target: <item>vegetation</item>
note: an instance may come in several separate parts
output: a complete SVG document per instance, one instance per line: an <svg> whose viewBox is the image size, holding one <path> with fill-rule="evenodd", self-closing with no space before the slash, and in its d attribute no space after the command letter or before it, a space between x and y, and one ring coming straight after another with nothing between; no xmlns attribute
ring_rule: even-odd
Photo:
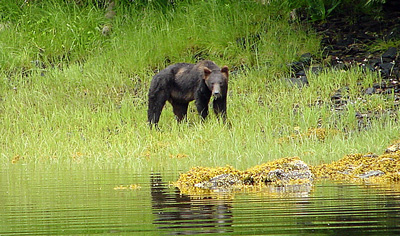
<svg viewBox="0 0 400 236"><path fill-rule="evenodd" d="M334 15L344 15L352 17L358 17L365 14L372 15L376 17L379 17L382 10L382 6L386 3L386 0L295 0L293 1L288 1L289 6L293 9L302 9L303 11L311 21L325 21L330 17Z"/></svg>
<svg viewBox="0 0 400 236"><path fill-rule="evenodd" d="M307 163L316 164L337 160L348 153L382 152L381 147L398 138L399 128L396 122L398 111L390 113L383 112L393 108L393 97L389 95L365 95L360 88L367 88L381 79L375 74L366 74L357 69L346 71L324 71L319 74L309 74L310 85L301 89L288 85L283 79L289 77L288 63L295 61L304 53L320 54L319 37L299 23L288 23L291 9L287 2L237 1L179 1L164 9L151 4L116 2L115 7L96 4L81 4L77 1L24 1L4 0L0 5L0 165L28 163L48 163L60 165L121 166L136 168L162 168L170 170L186 170L193 166L224 166L228 164L241 169L283 157L298 156ZM191 105L187 123L177 124L174 120L171 106L167 105L160 119L161 131L149 130L146 122L147 92L151 77L159 70L170 64L178 62L195 62L202 59L211 59L221 66L227 64L231 70L228 110L229 124L223 125L213 116L202 123ZM333 92L348 85L347 95L352 102L339 112L334 111L330 98ZM291 139L284 138L315 128L339 131L322 139L313 134ZM371 118L367 124L360 126L354 114L368 111L381 114L378 119Z"/></svg>

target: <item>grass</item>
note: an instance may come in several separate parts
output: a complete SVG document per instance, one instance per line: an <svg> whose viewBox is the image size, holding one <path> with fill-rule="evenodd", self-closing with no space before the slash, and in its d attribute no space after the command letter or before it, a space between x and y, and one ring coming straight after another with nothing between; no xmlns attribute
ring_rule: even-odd
<svg viewBox="0 0 400 236"><path fill-rule="evenodd" d="M294 88L281 81L288 76L287 64L307 52L319 54L319 38L310 31L296 24L288 24L289 11L284 4L261 4L251 1L200 1L193 4L182 2L167 11L130 4L115 6L116 16L112 19L104 18L105 9L90 5L80 6L68 1L39 1L20 6L11 0L0 3L0 47L0 131L2 135L0 142L0 165L39 163L60 165L121 166L136 169L151 169L186 170L193 166L223 166L228 164L241 169L286 156L298 156L311 164L324 163L339 159L348 153L369 152L381 153L386 145L398 137L399 129L396 124L397 112L390 116L385 113L378 119L372 119L366 127L360 130L355 116L355 112L393 110L393 97L380 95L368 96L361 92L359 82L365 89L381 79L375 75L356 70L344 71L326 71L318 75L309 74L310 86L302 89ZM155 72L174 62L194 62L199 59L211 59L221 66L227 64L231 69L228 109L229 126L222 124L211 114L207 122L201 123L191 103L187 123L176 124L170 104L166 105L160 120L161 132L149 130L146 122L147 94L150 81ZM323 140L311 137L279 143L280 139L318 126L342 131ZM333 112L329 96L344 86L349 86L347 94L353 102L340 112ZM101 30L106 23L112 26L111 34L103 37Z"/></svg>
<svg viewBox="0 0 400 236"><path fill-rule="evenodd" d="M371 52L378 51L384 51L391 47L399 47L400 45L400 40L378 40L367 48L369 49L367 50L373 51Z"/></svg>

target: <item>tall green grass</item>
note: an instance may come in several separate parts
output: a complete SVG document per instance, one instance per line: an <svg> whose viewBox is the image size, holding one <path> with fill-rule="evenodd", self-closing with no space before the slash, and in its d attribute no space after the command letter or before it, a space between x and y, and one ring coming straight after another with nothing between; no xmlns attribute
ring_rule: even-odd
<svg viewBox="0 0 400 236"><path fill-rule="evenodd" d="M252 1L197 1L193 4L184 1L164 11L152 7L127 4L115 5L115 19L105 19L105 8L89 4L81 6L69 1L38 1L23 5L10 1L0 3L2 14L0 32L0 113L0 159L2 165L29 163L53 163L63 165L125 166L135 168L162 168L174 170L183 170L195 165L232 165L238 168L243 168L285 156L298 156L311 163L329 162L352 152L383 152L383 147L398 136L399 130L393 118L386 115L372 121L360 131L354 112L392 108L393 98L381 96L366 96L360 91L359 80L366 88L380 79L372 74L366 75L359 71L326 71L318 75L309 74L310 86L299 89L288 85L283 79L289 76L287 64L306 52L319 53L319 39L312 31L288 22L289 9L280 4L263 4ZM166 104L160 122L161 131L150 130L146 124L147 93L151 77L159 70L175 62L195 62L200 59L211 59L220 65L227 64L232 71L229 83L228 108L229 124L221 124L212 113L207 121L201 122L192 103L189 109L188 122L176 124L170 104ZM313 138L280 142L281 138L319 126L343 131L336 135L329 136L323 141ZM348 97L355 101L340 112L334 112L329 99L334 91L348 85ZM103 37L101 30L105 23L112 26L111 34Z"/></svg>

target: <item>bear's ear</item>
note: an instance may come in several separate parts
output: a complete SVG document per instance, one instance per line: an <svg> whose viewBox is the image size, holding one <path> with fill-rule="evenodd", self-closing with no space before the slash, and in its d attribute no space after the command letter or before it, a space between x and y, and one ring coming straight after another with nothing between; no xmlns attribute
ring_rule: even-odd
<svg viewBox="0 0 400 236"><path fill-rule="evenodd" d="M221 70L221 73L225 74L225 75L228 79L229 74L229 70L227 66L223 66Z"/></svg>
<svg viewBox="0 0 400 236"><path fill-rule="evenodd" d="M205 81L212 72L209 68L205 67L204 68L204 79Z"/></svg>

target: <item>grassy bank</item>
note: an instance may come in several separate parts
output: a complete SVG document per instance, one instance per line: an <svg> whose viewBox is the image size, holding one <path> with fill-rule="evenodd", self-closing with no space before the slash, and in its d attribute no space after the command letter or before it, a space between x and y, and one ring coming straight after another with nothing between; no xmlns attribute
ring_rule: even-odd
<svg viewBox="0 0 400 236"><path fill-rule="evenodd" d="M137 168L185 169L196 165L219 166L229 164L241 169L267 161L287 156L298 156L307 162L315 164L339 159L346 154L360 152L383 152L382 148L398 137L399 128L395 123L398 111L390 116L385 113L378 119L371 119L367 125L360 128L355 116L356 111L382 111L391 108L391 97L379 95L367 96L360 91L359 80L365 88L381 79L373 74L364 75L361 71L326 71L318 75L309 75L310 86L299 90L281 81L288 76L287 63L297 60L301 54L308 52L319 55L319 38L305 27L295 23L289 24L289 11L284 4L261 4L253 1L243 2L200 1L195 4L181 3L163 11L150 5L118 4L112 9L117 14L112 18L104 17L109 11L106 7L89 5L83 7L72 2L40 1L17 5L11 0L1 2L0 43L0 159L2 165L28 163L83 164L105 166L126 166ZM160 120L161 132L150 131L146 123L147 93L152 74L168 65L177 62L194 62L200 59L211 59L221 66L227 64L232 70L229 84L228 111L229 125L220 124L212 114L207 122L201 123L191 104L187 123L176 125L170 104L165 107ZM338 88L349 87L347 96L355 100L340 112L333 111L330 97ZM320 140L316 136L284 139L292 134L303 133L315 127L338 130ZM103 35L104 26L110 27L111 31Z"/></svg>

